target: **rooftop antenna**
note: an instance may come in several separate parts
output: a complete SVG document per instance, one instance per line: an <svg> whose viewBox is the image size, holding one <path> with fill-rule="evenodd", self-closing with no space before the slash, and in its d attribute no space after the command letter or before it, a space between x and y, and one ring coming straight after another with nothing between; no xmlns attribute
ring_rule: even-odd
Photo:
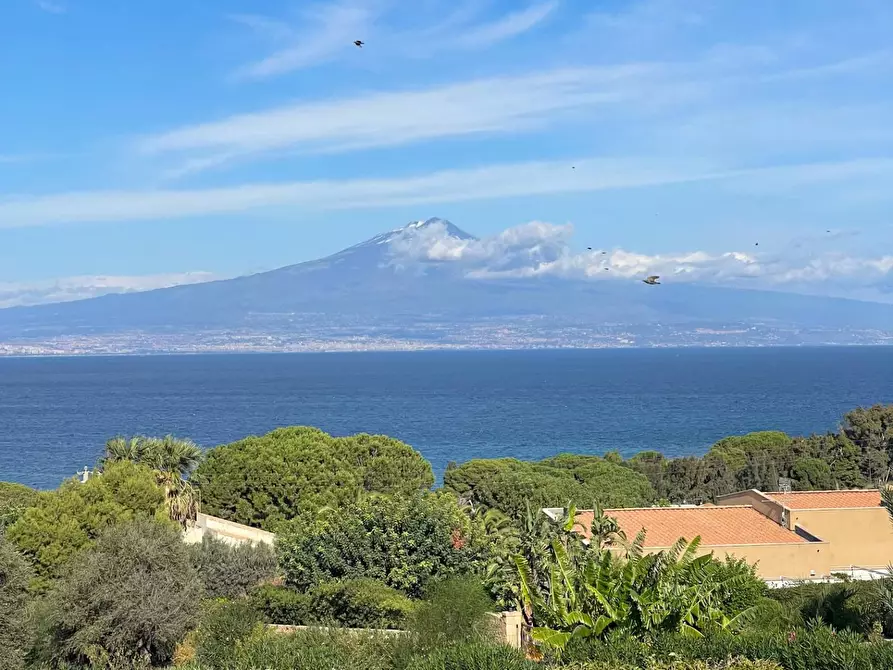
<svg viewBox="0 0 893 670"><path fill-rule="evenodd" d="M791 493L792 489L792 483L790 478L783 477L779 477L778 481L779 485L780 491L784 493Z"/></svg>

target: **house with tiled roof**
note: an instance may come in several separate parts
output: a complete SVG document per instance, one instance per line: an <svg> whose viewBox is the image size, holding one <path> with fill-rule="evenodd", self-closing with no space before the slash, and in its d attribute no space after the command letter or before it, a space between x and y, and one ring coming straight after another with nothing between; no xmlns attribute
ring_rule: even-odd
<svg viewBox="0 0 893 670"><path fill-rule="evenodd" d="M690 541L700 536L699 554L713 553L717 558L732 556L756 564L758 574L770 584L779 585L793 580L826 578L830 576L830 554L828 542L803 532L783 526L749 505L679 506L604 510L604 515L616 519L619 527L628 540L632 540L641 530L645 531L645 552L655 552L669 548L680 538ZM577 530L589 539L594 514L592 510L581 510L576 514ZM564 511L555 509L546 511L553 517Z"/></svg>
<svg viewBox="0 0 893 670"><path fill-rule="evenodd" d="M893 527L886 509L882 504L879 489L866 490L807 491L801 492L763 492L755 490L744 491L719 497L715 502L720 506L750 505L762 514L787 529L799 528L829 543L830 550L830 564L832 573L845 573L857 578L870 578L886 573L887 567L893 560Z"/></svg>
<svg viewBox="0 0 893 670"><path fill-rule="evenodd" d="M615 519L626 537L631 541L641 530L645 531L645 551L654 552L670 547L680 538L690 541L700 536L700 553L712 553L719 558L730 555L756 565L758 574L771 585L780 585L798 580L828 580L841 573L856 579L871 579L887 575L887 566L893 563L893 525L881 500L880 490L874 489L797 492L765 492L749 490L718 497L715 504L604 510L604 514ZM593 510L580 510L576 516L576 531L589 538L593 519ZM545 509L554 519L564 512L561 508Z"/></svg>

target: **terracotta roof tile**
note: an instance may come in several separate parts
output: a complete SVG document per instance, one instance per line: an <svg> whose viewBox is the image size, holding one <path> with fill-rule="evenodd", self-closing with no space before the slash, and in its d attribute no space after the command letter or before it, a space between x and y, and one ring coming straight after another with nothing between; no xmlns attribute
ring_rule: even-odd
<svg viewBox="0 0 893 670"><path fill-rule="evenodd" d="M779 503L792 510L860 508L877 507L881 505L881 498L878 490L838 490L832 491L776 492L764 493L765 496Z"/></svg>
<svg viewBox="0 0 893 670"><path fill-rule="evenodd" d="M720 546L750 544L786 544L805 543L805 539L774 522L749 506L721 506L703 507L617 509L605 510L605 516L615 517L628 539L632 540L641 529L646 529L646 548L671 547L681 536L689 541L700 535L702 546ZM577 514L577 521L585 527L585 533L588 538L593 515L593 511L582 511Z"/></svg>

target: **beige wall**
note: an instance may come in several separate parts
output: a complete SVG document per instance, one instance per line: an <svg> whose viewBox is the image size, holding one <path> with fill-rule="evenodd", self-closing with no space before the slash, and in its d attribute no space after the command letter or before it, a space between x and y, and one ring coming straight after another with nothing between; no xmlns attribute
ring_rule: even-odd
<svg viewBox="0 0 893 670"><path fill-rule="evenodd" d="M884 507L868 508L814 510L791 510L789 523L798 525L813 535L830 544L831 569L844 569L853 566L864 568L884 568L893 561L893 527Z"/></svg>
<svg viewBox="0 0 893 670"><path fill-rule="evenodd" d="M802 543L731 545L716 546L700 545L698 555L713 553L716 558L721 560L730 555L757 566L757 574L761 579L774 581L782 578L793 580L827 577L831 574L831 558L829 542L806 542ZM646 552L656 552L667 548L655 547L645 547Z"/></svg>
<svg viewBox="0 0 893 670"><path fill-rule="evenodd" d="M200 513L194 525L188 528L184 536L184 541L188 543L201 543L203 536L207 533L212 535L219 539L232 544L237 544L247 542L273 544L276 536L272 533L205 514Z"/></svg>

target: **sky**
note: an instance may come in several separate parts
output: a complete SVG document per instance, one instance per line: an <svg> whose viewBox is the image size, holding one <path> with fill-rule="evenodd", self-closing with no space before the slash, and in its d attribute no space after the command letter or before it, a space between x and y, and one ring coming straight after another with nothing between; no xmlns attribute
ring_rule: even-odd
<svg viewBox="0 0 893 670"><path fill-rule="evenodd" d="M617 282L651 270L677 279L893 301L893 4L886 0L463 0L213 1L0 0L0 307L151 288L260 271L320 257L414 220L442 217L484 240L479 248L541 250L517 275L560 274L598 281L601 249L624 271L611 274ZM507 260L476 252L472 277L496 273ZM445 241L430 239L423 255L438 254Z"/></svg>

